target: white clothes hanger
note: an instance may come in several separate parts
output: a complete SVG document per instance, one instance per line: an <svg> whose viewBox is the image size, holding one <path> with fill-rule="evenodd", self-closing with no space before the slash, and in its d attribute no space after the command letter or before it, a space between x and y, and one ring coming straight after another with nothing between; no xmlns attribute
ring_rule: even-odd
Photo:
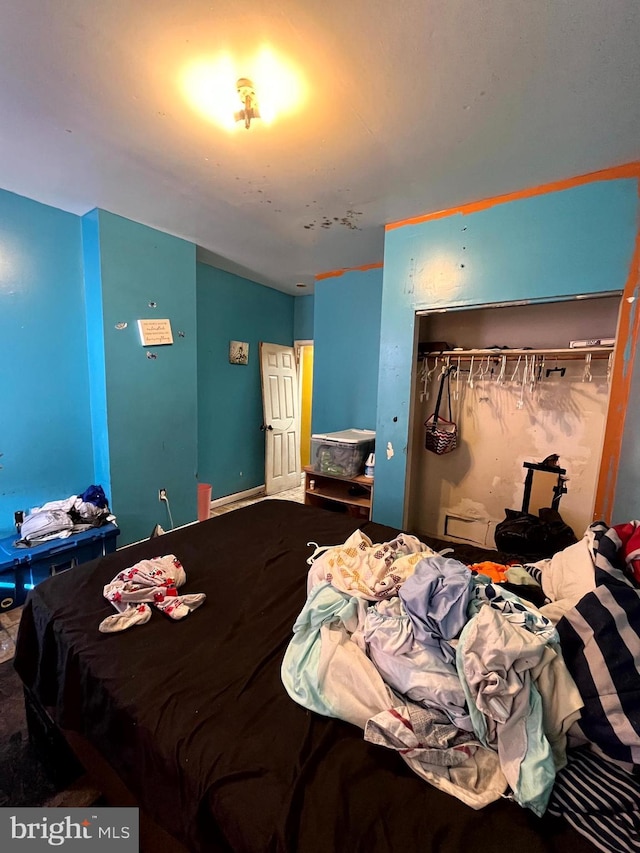
<svg viewBox="0 0 640 853"><path fill-rule="evenodd" d="M525 355L525 364L520 385L520 394L516 404L516 409L524 409L524 393L525 387L529 380L529 365L528 356ZM520 362L520 356L519 359ZM516 369L517 372L517 366Z"/></svg>
<svg viewBox="0 0 640 853"><path fill-rule="evenodd" d="M499 373L496 381L498 385L504 385L506 380L506 356L503 355L501 358L501 365Z"/></svg>
<svg viewBox="0 0 640 853"><path fill-rule="evenodd" d="M511 376L511 382L514 382L519 381L516 377L518 376L522 357L519 355L514 369Z"/></svg>
<svg viewBox="0 0 640 853"><path fill-rule="evenodd" d="M455 383L454 400L459 400L460 392L459 390L460 386L460 370L461 360L459 355L457 361L457 365L455 371Z"/></svg>
<svg viewBox="0 0 640 853"><path fill-rule="evenodd" d="M480 393L479 402L485 402L489 399L486 393L485 382L486 376L490 370L490 356L487 356L485 365L483 358L480 362L477 373L479 380Z"/></svg>

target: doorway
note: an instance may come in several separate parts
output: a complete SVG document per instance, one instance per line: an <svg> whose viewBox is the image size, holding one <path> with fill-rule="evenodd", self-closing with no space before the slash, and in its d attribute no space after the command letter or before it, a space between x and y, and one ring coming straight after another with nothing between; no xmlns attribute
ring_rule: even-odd
<svg viewBox="0 0 640 853"><path fill-rule="evenodd" d="M296 361L298 366L300 410L300 463L302 469L310 464L310 447L312 423L313 373L314 353L313 341L306 340L295 341Z"/></svg>
<svg viewBox="0 0 640 853"><path fill-rule="evenodd" d="M301 477L300 456L300 428L298 374L294 348L270 343L260 342L260 359L263 408L263 428L265 435L265 493L270 495L299 486Z"/></svg>

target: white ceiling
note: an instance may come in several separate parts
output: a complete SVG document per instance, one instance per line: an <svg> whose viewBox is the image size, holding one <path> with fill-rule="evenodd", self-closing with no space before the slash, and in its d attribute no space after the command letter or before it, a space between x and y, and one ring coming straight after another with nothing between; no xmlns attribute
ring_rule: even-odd
<svg viewBox="0 0 640 853"><path fill-rule="evenodd" d="M636 0L265 0L0 0L0 187L77 214L99 207L196 242L200 258L292 294L311 292L315 273L382 261L385 223L406 217L640 159L640 3ZM227 50L238 58L266 43L300 69L310 95L306 110L268 127L258 121L229 135L206 120L185 101L179 82L186 63Z"/></svg>

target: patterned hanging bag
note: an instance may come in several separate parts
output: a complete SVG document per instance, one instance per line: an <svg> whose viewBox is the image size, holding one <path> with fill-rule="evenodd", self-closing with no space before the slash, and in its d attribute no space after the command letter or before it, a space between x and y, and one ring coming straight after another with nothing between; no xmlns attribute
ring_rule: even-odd
<svg viewBox="0 0 640 853"><path fill-rule="evenodd" d="M425 421L426 432L425 437L425 448L434 453L440 455L453 451L457 446L458 429L456 423L452 421L450 386L450 373L453 368L449 368L441 374L440 386L434 413ZM449 414L448 420L439 415L445 383L447 383L447 394Z"/></svg>

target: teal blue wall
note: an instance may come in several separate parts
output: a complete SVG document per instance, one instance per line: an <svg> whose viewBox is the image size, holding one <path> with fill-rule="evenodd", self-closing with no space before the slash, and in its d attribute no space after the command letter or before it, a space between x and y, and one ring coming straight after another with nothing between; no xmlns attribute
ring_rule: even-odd
<svg viewBox="0 0 640 853"><path fill-rule="evenodd" d="M294 299L294 340L298 341L307 340L313 340L314 328L313 330L314 318L314 296L311 294L306 296L296 296Z"/></svg>
<svg viewBox="0 0 640 853"><path fill-rule="evenodd" d="M157 502L157 488L168 488L175 525L196 519L196 480L212 483L214 498L259 485L264 481L264 450L257 342L291 344L294 339L315 339L313 432L331 431L347 427L375 427L379 436L374 513L376 520L402 526L415 311L436 307L467 306L522 299L548 300L581 293L620 290L627 279L638 218L637 180L594 182L565 191L502 204L468 215L456 215L387 231L384 270L352 271L317 283L315 297L291 297L196 262L194 245L99 210L81 218L0 190L0 390L3 408L0 454L0 536L13 533L13 512L82 490L93 481L103 483L123 531L120 544L147 536L155 522L168 526L165 507ZM634 372L614 508L614 522L636 517L640 466L637 406L640 370ZM175 345L155 348L156 360L149 360L139 342L136 320L145 317L170 318ZM250 363L247 368L228 364L229 339L250 341ZM393 446L394 456L387 461L387 441Z"/></svg>
<svg viewBox="0 0 640 853"><path fill-rule="evenodd" d="M159 487L167 488L175 526L197 518L196 480L213 483L215 497L264 483L264 450L258 352L258 341L293 344L295 298L203 265L199 269L199 298L203 361L198 372L195 247L190 243L97 209L81 218L0 190L0 386L4 414L0 444L0 535L13 534L13 512L81 491L95 481L103 484L122 531L119 545L148 536L157 521L168 529L170 522L165 506L156 500ZM174 337L173 346L147 348L157 356L149 360L138 338L137 319L170 318ZM248 368L228 365L228 340L242 339L251 343L251 359ZM307 297L298 314L299 333L312 338L313 297ZM202 377L203 416L198 422L198 375ZM199 422L203 438L200 459L197 446Z"/></svg>
<svg viewBox="0 0 640 853"><path fill-rule="evenodd" d="M382 268L374 268L364 271L352 271L316 282L314 304L314 356L312 433L322 433L354 428L375 430L376 420L380 322L381 316Z"/></svg>
<svg viewBox="0 0 640 853"><path fill-rule="evenodd" d="M111 470L109 450L109 436L107 410L106 366L105 359L100 240L98 210L94 210L82 218L82 246L84 262L84 272L88 360L90 380L90 399L93 446L94 480L103 486L110 498L111 492Z"/></svg>
<svg viewBox="0 0 640 853"><path fill-rule="evenodd" d="M149 536L156 521L168 530L169 520L165 505L158 502L158 488L166 488L175 527L197 519L197 374L195 245L101 210L85 216L83 232L87 280L88 303L93 310L88 329L96 338L95 352L91 350L92 416L101 451L96 452L96 466L105 476L110 472L111 505L121 529L120 545ZM175 343L166 346L142 347L136 320L169 318ZM156 359L147 359L147 351L156 355Z"/></svg>
<svg viewBox="0 0 640 853"><path fill-rule="evenodd" d="M81 492L93 482L92 448L80 230L80 219L76 216L0 190L0 397L2 410L0 438L0 537L14 533L13 512Z"/></svg>
<svg viewBox="0 0 640 853"><path fill-rule="evenodd" d="M378 397L376 479L373 516L379 522L402 527L405 489L415 310L453 306L470 306L517 300L552 300L564 296L624 289L629 272L638 221L638 180L597 181L570 189L501 204L466 215L458 214L386 231ZM381 452L390 443L394 455L390 458Z"/></svg>
<svg viewBox="0 0 640 853"><path fill-rule="evenodd" d="M214 499L264 484L264 435L260 428L263 421L259 353L259 341L291 346L293 342L294 318L294 297L260 285L236 275L197 263L198 388L198 480L212 485L212 495ZM230 364L228 360L230 339L249 342L249 362L247 366Z"/></svg>

